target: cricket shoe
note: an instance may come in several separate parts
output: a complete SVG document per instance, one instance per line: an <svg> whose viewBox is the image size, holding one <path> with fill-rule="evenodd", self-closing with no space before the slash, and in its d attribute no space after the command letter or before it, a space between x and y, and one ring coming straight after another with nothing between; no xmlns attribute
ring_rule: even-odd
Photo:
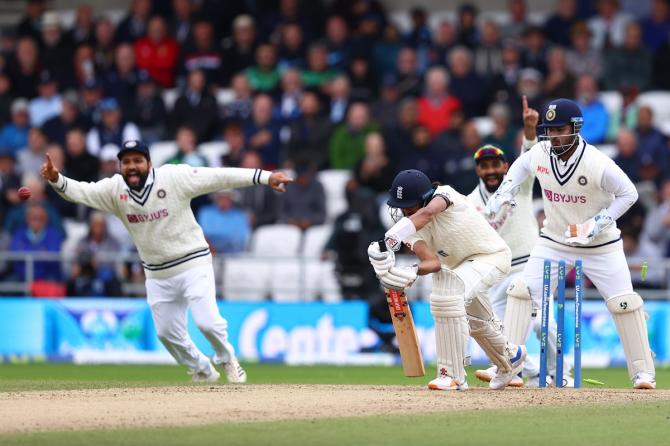
<svg viewBox="0 0 670 446"><path fill-rule="evenodd" d="M228 382L232 384L237 384L246 383L247 379L247 375L245 370L241 366L238 361L235 357L231 357L231 358L228 362L221 364L224 369Z"/></svg>
<svg viewBox="0 0 670 446"><path fill-rule="evenodd" d="M514 357L510 359L511 363L511 370L505 373L498 371L489 383L489 388L493 390L501 390L508 386L517 376L523 369L523 365L527 354L525 346L521 345L517 345L517 351Z"/></svg>
<svg viewBox="0 0 670 446"><path fill-rule="evenodd" d="M428 388L431 390L468 390L468 385L466 381L459 383L456 379L446 375L444 376L440 376L435 379L431 380L428 384Z"/></svg>
<svg viewBox="0 0 670 446"><path fill-rule="evenodd" d="M494 365L484 370L480 369L475 372L476 378L484 382L490 382L495 376L497 372L497 366ZM518 375L507 385L511 387L515 387L519 388L524 386L523 379Z"/></svg>
<svg viewBox="0 0 670 446"><path fill-rule="evenodd" d="M216 383L220 378L220 374L210 363L208 368L203 370L197 371L191 371L187 372L192 376L192 381L196 383Z"/></svg>
<svg viewBox="0 0 670 446"><path fill-rule="evenodd" d="M656 389L656 383L654 375L644 372L638 372L633 378L633 385L634 389L649 390Z"/></svg>
<svg viewBox="0 0 670 446"><path fill-rule="evenodd" d="M564 376L563 379L562 388L574 388L574 380L572 377L568 376ZM550 377L547 378L548 386L552 386L555 387L556 381L554 377L548 378ZM539 383L539 378L538 381Z"/></svg>

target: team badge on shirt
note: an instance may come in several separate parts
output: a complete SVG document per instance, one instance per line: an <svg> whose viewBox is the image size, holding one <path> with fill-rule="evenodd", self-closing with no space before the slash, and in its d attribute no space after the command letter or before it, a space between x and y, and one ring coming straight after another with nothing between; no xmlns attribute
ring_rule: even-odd
<svg viewBox="0 0 670 446"><path fill-rule="evenodd" d="M583 186L585 186L588 182L586 177L584 176L580 176L578 179L578 183Z"/></svg>
<svg viewBox="0 0 670 446"><path fill-rule="evenodd" d="M159 189L157 192L157 197L161 199L165 198L166 195L166 191L163 189Z"/></svg>

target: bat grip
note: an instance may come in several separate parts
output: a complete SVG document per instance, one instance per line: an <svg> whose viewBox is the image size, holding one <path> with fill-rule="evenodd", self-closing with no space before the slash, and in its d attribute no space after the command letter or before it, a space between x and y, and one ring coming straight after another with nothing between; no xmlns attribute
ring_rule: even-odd
<svg viewBox="0 0 670 446"><path fill-rule="evenodd" d="M384 239L379 239L377 243L378 243L379 248L380 252L385 252L387 251L387 247Z"/></svg>

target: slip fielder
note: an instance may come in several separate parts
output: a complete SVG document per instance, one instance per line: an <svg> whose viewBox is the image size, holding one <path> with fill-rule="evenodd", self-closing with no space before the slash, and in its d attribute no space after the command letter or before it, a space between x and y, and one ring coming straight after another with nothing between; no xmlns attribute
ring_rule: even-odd
<svg viewBox="0 0 670 446"><path fill-rule="evenodd" d="M120 174L93 183L79 182L63 176L54 166L48 154L39 172L64 199L114 214L121 220L131 235L139 253L146 278L147 297L159 339L178 363L187 366L195 382L216 382L221 376L212 364L222 365L229 383L246 383L246 373L237 361L233 347L228 341L227 322L220 314L216 305L214 276L211 254L203 233L190 208L192 198L219 190L265 184L278 191L284 192L284 185L292 181L284 173L263 171L259 169L221 168L196 168L185 165L166 165L156 168L152 167L148 147L141 141L125 141L117 156L120 162ZM186 312L189 307L196 324L211 344L216 353L210 361L195 345L188 334L186 326Z"/></svg>

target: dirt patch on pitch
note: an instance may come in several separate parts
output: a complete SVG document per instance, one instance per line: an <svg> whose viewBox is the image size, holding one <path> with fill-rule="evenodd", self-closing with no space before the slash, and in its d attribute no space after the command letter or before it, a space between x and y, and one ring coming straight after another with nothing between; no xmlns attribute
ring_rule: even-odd
<svg viewBox="0 0 670 446"><path fill-rule="evenodd" d="M410 414L451 411L496 409L526 407L598 404L613 404L631 402L670 400L670 390L644 391L601 389L560 390L512 389L497 392L484 389L473 389L466 392L432 392L421 386L264 385L241 386L201 386L122 389L14 392L0 393L0 433L19 432L107 429L129 427L172 426L235 422L251 422L290 419L313 419L327 417L369 416L401 413Z"/></svg>

